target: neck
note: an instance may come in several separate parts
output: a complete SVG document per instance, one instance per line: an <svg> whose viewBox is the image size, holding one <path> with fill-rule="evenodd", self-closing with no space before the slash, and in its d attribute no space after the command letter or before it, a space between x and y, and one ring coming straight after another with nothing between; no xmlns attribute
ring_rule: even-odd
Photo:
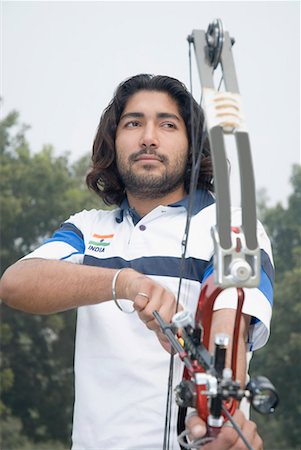
<svg viewBox="0 0 301 450"><path fill-rule="evenodd" d="M129 192L127 192L127 196L130 207L135 209L141 218L146 215L151 211L160 205L165 206L176 202L180 200L185 197L186 193L184 187L180 187L175 191L168 194L163 197L157 198L140 198L133 195Z"/></svg>

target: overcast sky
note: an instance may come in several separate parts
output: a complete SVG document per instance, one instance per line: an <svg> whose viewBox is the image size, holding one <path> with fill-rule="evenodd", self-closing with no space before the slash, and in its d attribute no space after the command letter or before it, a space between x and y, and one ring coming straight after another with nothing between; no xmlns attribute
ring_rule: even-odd
<svg viewBox="0 0 301 450"><path fill-rule="evenodd" d="M233 50L238 79L251 140L257 189L266 188L272 204L278 201L284 202L290 192L289 181L292 165L300 162L300 3L295 1L275 2L182 1L120 2L52 2L2 1L2 66L1 77L2 117L14 108L20 112L22 122L29 124L31 128L27 135L32 151L39 151L44 144L53 144L57 155L70 150L74 161L90 150L101 112L108 104L118 83L131 75L144 72L174 76L188 85L189 81L187 36L194 29L205 29L214 18L221 18L225 27L236 40ZM200 96L200 85L195 64L193 61L194 96L198 101Z"/></svg>

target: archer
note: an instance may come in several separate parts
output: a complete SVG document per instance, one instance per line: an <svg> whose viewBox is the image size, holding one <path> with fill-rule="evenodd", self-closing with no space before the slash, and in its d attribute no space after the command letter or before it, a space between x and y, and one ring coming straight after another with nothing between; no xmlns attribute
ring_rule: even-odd
<svg viewBox="0 0 301 450"><path fill-rule="evenodd" d="M164 76L137 75L120 84L111 102L102 115L93 146L92 167L87 177L87 184L107 205L117 205L116 209L84 211L73 214L48 241L8 269L1 279L1 298L11 307L35 314L49 314L78 307L77 329L75 353L75 399L72 449L161 449L164 427L163 413L165 406L170 346L153 316L153 311L157 310L166 322L170 322L176 310L176 295L180 278L181 244L186 222L189 184L191 175L191 121L190 106L192 101L195 120L203 116L200 108L182 83L175 79ZM201 287L211 271L213 251L210 229L215 219L215 204L213 194L213 178L209 145L206 141L204 149L193 209L186 256L180 307L190 311L194 315ZM271 281L268 275L251 299L246 298L239 335L239 360L237 376L244 384L247 368L247 351L264 345L268 336L271 298L265 296L265 292L271 292ZM212 334L232 330L235 310L227 308L227 302L221 301L213 315ZM203 449L241 449L241 441L233 429L224 426L214 445L210 443ZM262 450L262 442L253 423L247 419L247 412L237 411L234 415L255 450ZM266 256L263 269L266 274L273 273L272 259L269 241L262 227L258 224L260 245ZM190 430L197 434L206 432L206 425L196 416ZM183 370L181 362L178 358L175 363L176 380L181 380ZM172 431L176 449L176 423L172 423ZM198 139L202 138L200 126ZM94 248L104 248L101 252Z"/></svg>

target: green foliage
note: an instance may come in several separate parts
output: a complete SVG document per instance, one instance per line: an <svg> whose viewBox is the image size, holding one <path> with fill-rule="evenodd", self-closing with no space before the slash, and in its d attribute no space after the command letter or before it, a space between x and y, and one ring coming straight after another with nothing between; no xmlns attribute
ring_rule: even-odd
<svg viewBox="0 0 301 450"><path fill-rule="evenodd" d="M291 270L300 260L300 253L295 253L300 251L301 229L300 223L301 217L301 168L297 165L293 167L293 171L291 179L291 183L293 188L293 194L289 197L287 209L278 203L273 209L262 208L261 214L264 222L267 226L272 243L277 274L281 274L286 271Z"/></svg>
<svg viewBox="0 0 301 450"><path fill-rule="evenodd" d="M49 316L29 315L14 311L2 306L5 325L9 324L12 332L11 339L1 347L4 355L2 367L2 373L13 372L13 380L8 389L2 389L2 400L5 406L3 417L6 421L10 416L9 412L14 416L20 418L27 436L36 441L51 439L66 441L70 435L73 399L73 376L72 372L75 312Z"/></svg>
<svg viewBox="0 0 301 450"><path fill-rule="evenodd" d="M70 447L70 438L73 402L73 355L75 320L76 311L46 316L24 314L1 305L2 320L1 329L2 354L1 359L1 400L0 404L2 441L1 446L2 450L65 450ZM38 153L32 154L25 136L28 127L19 124L18 113L12 112L0 122L0 136L1 242L0 257L3 270L32 249L51 234L69 215L84 208L103 207L98 199L87 190L84 183L85 173L89 164L89 156L85 156L74 164L70 164L67 155L56 157L52 146L46 146ZM301 170L298 166L293 168L292 179L293 193L288 200L288 206L277 205L268 209L263 197L260 206L261 216L272 242L276 268L275 301L271 338L267 346L255 353L251 367L251 374L263 374L270 378L277 388L281 398L279 407L274 415L265 418L253 412L261 434L264 438L266 450L296 450L300 448L299 420L301 413L299 390L301 337L300 331L301 315L300 293L301 286Z"/></svg>
<svg viewBox="0 0 301 450"><path fill-rule="evenodd" d="M1 449L4 450L69 450L70 446L62 444L61 442L57 441L50 440L46 442L40 442L36 443L32 441L26 436L22 433L22 426L21 421L15 417L11 417L1 423Z"/></svg>
<svg viewBox="0 0 301 450"><path fill-rule="evenodd" d="M301 371L300 359L301 349L301 334L300 330L301 314L300 294L301 288L301 172L300 166L294 166L292 178L293 194L289 197L287 209L278 204L274 208L263 210L263 219L272 242L276 268L275 303L271 328L271 336L268 344L262 349L255 353L251 368L251 373L263 374L272 380L280 395L280 403L274 415L267 417L263 417L255 413L252 414L258 424L265 443L265 449L270 450L298 450L301 445L300 425L301 409L300 387Z"/></svg>
<svg viewBox="0 0 301 450"><path fill-rule="evenodd" d="M0 409L2 420L2 450L31 449L61 449L62 442L68 449L70 440L73 400L73 357L74 347L75 311L47 316L36 316L20 313L1 304L1 339L2 343L1 374L1 396ZM85 208L101 207L100 200L85 187L84 180L89 161L89 156L83 157L73 165L69 163L67 155L56 157L52 147L47 146L37 153L32 155L25 137L27 126L20 125L17 112L12 112L0 122L0 145L1 233L2 239L0 252L1 273L10 265L37 246L55 230L70 215ZM57 441L49 446L45 444L50 441Z"/></svg>
<svg viewBox="0 0 301 450"><path fill-rule="evenodd" d="M70 215L84 208L100 207L100 201L86 189L83 182L88 160L87 156L82 158L72 166L68 160L68 155L56 157L52 146L46 146L38 153L32 155L24 134L26 127L18 125L18 117L17 113L12 113L0 123L0 178L1 200L0 206L1 212L2 243L0 256L2 271L12 263L35 247L55 230ZM11 130L17 128L12 136Z"/></svg>

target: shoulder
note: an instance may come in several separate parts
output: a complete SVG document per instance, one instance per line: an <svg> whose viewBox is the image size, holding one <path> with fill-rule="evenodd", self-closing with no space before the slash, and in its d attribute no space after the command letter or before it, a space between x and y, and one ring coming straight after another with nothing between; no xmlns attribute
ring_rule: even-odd
<svg viewBox="0 0 301 450"><path fill-rule="evenodd" d="M90 233L94 230L99 230L105 227L106 229L108 225L111 228L113 228L117 225L117 221L120 216L120 208L110 210L103 210L99 209L83 210L72 215L62 224L61 229L67 229L71 227L76 233L85 236Z"/></svg>
<svg viewBox="0 0 301 450"><path fill-rule="evenodd" d="M89 223L90 224L96 221L99 221L109 219L116 220L114 219L120 215L120 211L119 207L114 209L109 210L95 209L87 210L85 209L70 216L65 222L68 222L80 224L85 224Z"/></svg>

